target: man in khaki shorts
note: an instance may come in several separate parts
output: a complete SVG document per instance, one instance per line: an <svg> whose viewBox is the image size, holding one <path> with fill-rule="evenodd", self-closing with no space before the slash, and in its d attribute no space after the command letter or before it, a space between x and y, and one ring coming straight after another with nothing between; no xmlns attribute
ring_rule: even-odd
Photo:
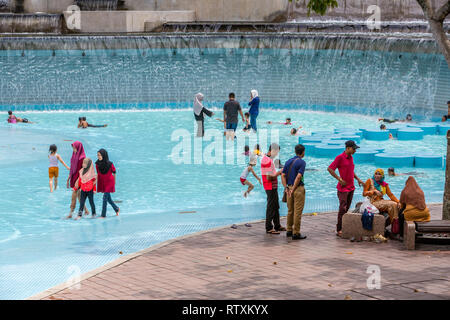
<svg viewBox="0 0 450 320"><path fill-rule="evenodd" d="M295 148L296 156L287 161L284 166L281 179L287 195L287 204L288 208L287 223L287 237L292 237L292 240L298 240L305 239L306 235L301 235L300 231L301 223L301 218L304 206L305 200L304 174L306 166L306 163L303 159L305 152L305 147L299 143Z"/></svg>

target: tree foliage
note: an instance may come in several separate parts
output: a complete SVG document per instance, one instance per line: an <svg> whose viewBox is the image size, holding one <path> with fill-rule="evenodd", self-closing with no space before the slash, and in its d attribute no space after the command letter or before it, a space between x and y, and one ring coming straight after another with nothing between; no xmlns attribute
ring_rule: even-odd
<svg viewBox="0 0 450 320"><path fill-rule="evenodd" d="M310 15L311 11L321 15L325 15L326 11L331 8L335 8L339 6L337 0L309 0L308 4L307 5L308 11L308 15ZM288 2L292 2L293 0L288 0L290 1ZM298 0L294 0L295 1L300 1Z"/></svg>

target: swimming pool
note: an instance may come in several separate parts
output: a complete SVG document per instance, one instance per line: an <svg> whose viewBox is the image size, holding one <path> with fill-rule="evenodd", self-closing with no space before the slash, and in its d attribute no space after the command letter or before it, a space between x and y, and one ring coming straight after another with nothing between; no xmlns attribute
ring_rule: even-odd
<svg viewBox="0 0 450 320"><path fill-rule="evenodd" d="M202 154L209 152L222 161L196 161L193 150L201 145L193 136L195 126L190 108L194 94L200 91L205 94L205 106L213 108L221 118L221 108L229 91L234 91L242 105L246 106L250 89L257 88L262 99L261 113L258 119L262 150L266 151L272 137L282 145L280 156L283 163L291 156L298 137L289 136L289 127L264 124L269 120L283 122L288 115L295 124L310 132L344 127L378 129L377 116L400 117L411 111L417 120L438 120L442 111L424 106L435 106L440 92L448 92L448 69L442 69L443 59L440 55L339 50L182 49L109 50L0 51L0 111L15 110L16 114L37 123L10 125L0 120L0 204L0 299L23 299L67 280L72 276L97 268L125 254L129 254L174 237L214 227L264 218L266 196L261 186L257 186L246 200L242 195L245 190L238 179L245 165L237 161L243 150L237 148L238 142L226 145L221 134L224 126L214 119L206 119L206 129L218 134L220 138L202 142ZM70 139L83 142L88 157L95 158L97 149L106 148L117 169L117 191L112 197L121 207L121 215L116 218L110 208L107 219L69 221L62 219L68 214L71 192L64 186L68 171L60 165L59 189L51 195L48 188L47 153L49 145L55 143L67 164L71 155ZM312 157L306 154L307 166L318 171L308 171L305 176L307 194L305 212L328 211L337 209L336 181L325 171L332 159ZM444 155L446 145L444 136L428 135L419 141L362 141L361 146L382 147L389 151L407 150ZM416 177L429 202L442 202L444 182L444 169L399 168L398 172L421 171L426 175ZM182 135L192 150L179 153L191 160L191 164L174 163ZM81 130L76 128L78 116L84 116L93 124L107 123L109 127ZM364 180L373 175L375 164L357 165L356 173ZM394 194L399 195L407 177L388 179ZM226 149L218 148L219 155L210 148L215 141ZM101 197L96 195L97 213L101 206ZM361 198L362 189L358 188L354 203Z"/></svg>
<svg viewBox="0 0 450 320"><path fill-rule="evenodd" d="M172 141L172 132L182 129L188 131L194 149L192 112L188 110L119 111L121 110L83 112L91 123L108 123L108 128L76 129L76 121L81 112L27 112L22 114L38 124L32 125L19 124L15 126L1 123L0 149L10 151L2 154L0 165L2 205L0 239L0 298L24 298L67 280L76 269L83 273L100 266L120 256L119 251L128 254L177 236L222 225L265 218L265 192L258 185L247 200L242 195L244 188L238 180L244 165L237 163L237 154L243 151L236 148L223 151L223 164L195 164L192 154L192 164L174 164L172 152L179 140ZM117 191L113 196L121 208L121 217L115 217L111 208L106 219L69 221L61 219L68 213L71 193L63 186L69 172L60 165L60 187L53 194L49 194L46 154L49 144L56 143L64 160L69 163L71 153L70 140L79 140L84 143L88 157L95 157L98 148L106 148L117 169ZM343 127L358 127L377 128L377 122L373 117L286 109L274 110L262 111L259 121L261 133L267 128L269 143L273 127L282 147L280 157L283 163L290 157L298 138L289 135L290 128L264 124L269 120L282 122L289 115L295 125L301 124L308 132ZM314 168L319 171L308 171L305 176L307 195L305 212L326 211L337 209L335 180L325 171L332 159L305 156L309 168ZM422 141L362 141L361 145L382 146L389 150L409 148L444 155L445 136L426 136ZM418 176L417 180L424 190L428 202L442 202L444 179L443 169L403 168L399 171L423 171L427 176ZM375 164L357 165L356 173L364 180L373 174ZM394 193L398 196L407 177L397 177L388 180ZM220 122L208 118L205 129L216 129L219 133L223 128ZM231 152L236 160L227 165L226 157ZM101 197L96 195L97 211L101 206ZM204 141L204 151L213 141ZM361 197L359 187L355 201ZM197 211L194 213L178 213L183 211ZM267 145L262 145L263 151L267 151Z"/></svg>

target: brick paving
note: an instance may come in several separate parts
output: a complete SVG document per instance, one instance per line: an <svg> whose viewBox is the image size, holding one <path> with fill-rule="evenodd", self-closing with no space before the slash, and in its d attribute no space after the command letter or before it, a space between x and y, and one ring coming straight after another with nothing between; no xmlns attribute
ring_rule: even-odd
<svg viewBox="0 0 450 320"><path fill-rule="evenodd" d="M285 231L278 235L265 235L263 222L253 223L251 228L240 224L236 230L228 227L180 239L138 256L80 282L79 289L68 288L44 297L51 300L68 299L122 299L277 299L351 299L355 300L396 299L430 299L435 300L450 299L450 245L418 244L416 251L406 251L400 241L390 240L386 243L354 242L336 237L335 233L336 213L323 213L315 216L306 214L302 220L302 232L308 236L306 240L293 241L285 237ZM369 265L379 265L381 273L381 289L367 289L367 280L370 275L366 272ZM431 205L432 219L441 219L442 205Z"/></svg>

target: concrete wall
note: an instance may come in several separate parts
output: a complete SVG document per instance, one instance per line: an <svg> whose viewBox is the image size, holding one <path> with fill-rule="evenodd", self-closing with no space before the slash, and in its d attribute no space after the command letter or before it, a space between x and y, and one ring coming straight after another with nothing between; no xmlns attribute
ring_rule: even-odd
<svg viewBox="0 0 450 320"><path fill-rule="evenodd" d="M279 21L286 18L288 11L291 18L296 18L297 20L316 19L366 20L371 14L366 12L369 5L378 5L381 10L381 19L385 21L390 20L425 19L422 10L415 0L338 0L339 7L330 11L323 17L313 13L308 18L306 6L309 0L300 0L290 3L286 0L125 0L125 6L128 10L137 11L162 11L195 10L198 21ZM66 10L68 6L74 4L74 0L24 0L25 12L37 12L60 13ZM446 2L448 0L431 0L438 6Z"/></svg>
<svg viewBox="0 0 450 320"><path fill-rule="evenodd" d="M298 0L297 2L289 4L290 16L298 20L311 19L336 19L359 20L366 20L371 14L367 12L367 8L371 5L376 5L380 7L381 18L383 21L392 20L403 20L424 19L424 15L422 10L416 0L338 0L338 7L331 10L323 17L313 12L309 18L307 15L307 4L309 0ZM441 5L448 0L430 0L437 6Z"/></svg>
<svg viewBox="0 0 450 320"><path fill-rule="evenodd" d="M126 0L125 6L131 10L195 10L198 21L271 21L279 15L285 15L287 8L288 0Z"/></svg>
<svg viewBox="0 0 450 320"><path fill-rule="evenodd" d="M144 32L146 22L152 23L153 27L157 27L159 22L161 24L164 22L186 22L195 21L195 11L109 11L81 11L80 16L80 25L81 29L77 30L72 30L73 32L90 33L111 33L134 32ZM70 22L69 17L74 13L65 11L64 14L65 20Z"/></svg>
<svg viewBox="0 0 450 320"><path fill-rule="evenodd" d="M41 12L54 13L61 13L66 10L69 6L74 4L74 0L24 0L24 11L27 13Z"/></svg>

